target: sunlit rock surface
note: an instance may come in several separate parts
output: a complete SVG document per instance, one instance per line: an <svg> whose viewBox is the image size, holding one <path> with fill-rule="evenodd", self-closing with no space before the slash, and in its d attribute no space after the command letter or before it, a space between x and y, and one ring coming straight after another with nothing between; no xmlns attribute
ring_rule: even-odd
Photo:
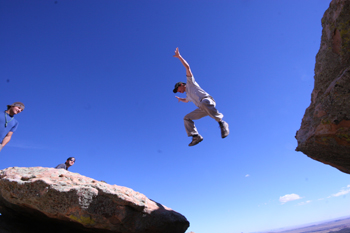
<svg viewBox="0 0 350 233"><path fill-rule="evenodd" d="M350 0L332 0L322 19L322 36L320 49L316 57L314 90L311 95L311 104L306 110L305 114L302 120L301 126L296 135L298 143L296 150L302 152L313 159L332 166L343 172L350 174Z"/></svg>
<svg viewBox="0 0 350 233"><path fill-rule="evenodd" d="M37 167L12 167L0 171L0 233L27 233L32 232L71 233L95 232L108 233L112 232L121 233L184 233L190 224L185 217L171 209L149 199L144 195L126 187L112 185L61 169Z"/></svg>

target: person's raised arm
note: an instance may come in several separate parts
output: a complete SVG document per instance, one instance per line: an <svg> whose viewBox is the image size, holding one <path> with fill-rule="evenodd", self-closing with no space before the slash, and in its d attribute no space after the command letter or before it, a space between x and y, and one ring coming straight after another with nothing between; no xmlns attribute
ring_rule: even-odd
<svg viewBox="0 0 350 233"><path fill-rule="evenodd" d="M193 76L189 65L185 59L180 55L178 47L177 49L176 47L175 54L173 57L179 58L179 59L186 69L186 75L187 77L191 77Z"/></svg>

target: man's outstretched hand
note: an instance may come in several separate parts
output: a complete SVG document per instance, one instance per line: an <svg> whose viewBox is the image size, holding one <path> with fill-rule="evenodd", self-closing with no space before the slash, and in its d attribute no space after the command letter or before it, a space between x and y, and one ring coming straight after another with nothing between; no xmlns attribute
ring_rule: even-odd
<svg viewBox="0 0 350 233"><path fill-rule="evenodd" d="M180 58L181 57L179 51L178 47L177 49L176 47L175 53L176 54L172 56L175 57Z"/></svg>
<svg viewBox="0 0 350 233"><path fill-rule="evenodd" d="M186 103L190 102L185 98L181 98L177 96L175 96L178 100L178 102L182 102Z"/></svg>
<svg viewBox="0 0 350 233"><path fill-rule="evenodd" d="M186 60L184 60L184 58L180 55L179 50L180 49L176 48L175 53L173 56L174 57L179 58L179 59L186 69L186 76L189 77L193 77L193 75L190 69L190 67Z"/></svg>

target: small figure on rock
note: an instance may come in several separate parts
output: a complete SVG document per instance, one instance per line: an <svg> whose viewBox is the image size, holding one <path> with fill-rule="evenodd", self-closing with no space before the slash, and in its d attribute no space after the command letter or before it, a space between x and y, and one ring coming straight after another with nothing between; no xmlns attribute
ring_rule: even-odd
<svg viewBox="0 0 350 233"><path fill-rule="evenodd" d="M65 163L60 164L55 167L57 169L63 169L68 170L68 168L74 165L75 161L76 161L74 157L69 157L66 161Z"/></svg>
<svg viewBox="0 0 350 233"><path fill-rule="evenodd" d="M194 103L198 108L185 116L184 119L185 128L188 136L192 136L192 140L189 146L193 146L197 144L203 140L203 138L198 132L195 126L193 121L209 115L212 118L218 122L221 130L221 137L224 138L229 135L229 124L222 120L223 116L216 108L216 103L213 98L198 85L194 78L189 65L180 54L178 48L176 48L174 57L179 58L179 59L186 69L187 83L179 82L175 84L175 88L173 90L174 94L178 92L182 93L186 92L186 98L182 98L175 96L178 100L186 103L190 101Z"/></svg>
<svg viewBox="0 0 350 233"><path fill-rule="evenodd" d="M2 113L4 114L0 114L0 141L1 139L0 148L0 152L6 144L11 140L13 133L17 130L19 122L13 116L23 111L25 107L23 103L19 102L16 102L11 105L7 105L7 110Z"/></svg>

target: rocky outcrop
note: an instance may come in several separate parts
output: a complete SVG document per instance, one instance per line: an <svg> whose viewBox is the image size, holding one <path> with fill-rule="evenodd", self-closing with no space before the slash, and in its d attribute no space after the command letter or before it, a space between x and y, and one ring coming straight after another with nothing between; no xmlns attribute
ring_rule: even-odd
<svg viewBox="0 0 350 233"><path fill-rule="evenodd" d="M5 169L0 171L0 233L28 233L32 232L71 233L95 232L106 233L184 233L189 226L189 223L184 216L164 206L149 199L144 195L122 186L112 185L61 169L37 167L26 168L15 167Z"/></svg>
<svg viewBox="0 0 350 233"><path fill-rule="evenodd" d="M306 110L301 126L296 135L298 143L296 150L302 152L311 158L334 167L343 172L350 174L350 12L350 0L332 0L322 19L322 24L323 28L320 49L316 57L314 90L311 95L311 104Z"/></svg>

